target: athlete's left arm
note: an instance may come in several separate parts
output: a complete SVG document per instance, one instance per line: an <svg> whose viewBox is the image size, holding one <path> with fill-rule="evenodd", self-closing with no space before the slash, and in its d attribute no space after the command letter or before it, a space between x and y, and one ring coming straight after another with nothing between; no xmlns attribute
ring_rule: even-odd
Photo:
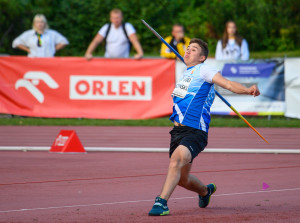
<svg viewBox="0 0 300 223"><path fill-rule="evenodd" d="M215 84L219 85L219 86L228 90L234 93L240 94L244 94L253 95L254 97L260 95L260 92L257 86L256 85L252 85L252 86L248 88L241 84L237 82L233 81L231 81L225 78L219 72L213 77L212 82Z"/></svg>
<svg viewBox="0 0 300 223"><path fill-rule="evenodd" d="M134 58L137 59L141 59L143 56L143 50L141 45L138 39L136 34L134 33L130 35L129 38L130 41L137 52L137 54L135 54Z"/></svg>

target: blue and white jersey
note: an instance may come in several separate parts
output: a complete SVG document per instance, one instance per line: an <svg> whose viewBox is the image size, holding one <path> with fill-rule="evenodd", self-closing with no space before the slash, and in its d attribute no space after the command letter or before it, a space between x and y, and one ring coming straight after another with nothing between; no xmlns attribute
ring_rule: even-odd
<svg viewBox="0 0 300 223"><path fill-rule="evenodd" d="M214 69L207 65L202 63L195 66L189 68L183 73L183 77L181 81L177 83L175 88L172 94L174 104L173 105L173 113L170 118L171 121L175 121L184 125L198 129L208 132L210 120L210 108L214 100L215 96L214 85L212 82L214 75L218 73L220 70Z"/></svg>

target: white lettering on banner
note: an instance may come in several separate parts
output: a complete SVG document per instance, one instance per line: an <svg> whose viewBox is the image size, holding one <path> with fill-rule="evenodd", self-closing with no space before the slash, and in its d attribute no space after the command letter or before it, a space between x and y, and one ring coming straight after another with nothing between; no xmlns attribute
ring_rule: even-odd
<svg viewBox="0 0 300 223"><path fill-rule="evenodd" d="M260 74L260 73L257 67L255 66L239 66L239 73L242 74L249 74L247 75L252 74Z"/></svg>
<svg viewBox="0 0 300 223"><path fill-rule="evenodd" d="M144 100L148 101L152 99L152 77L132 76L99 76L77 75L70 75L70 99L77 100Z"/></svg>

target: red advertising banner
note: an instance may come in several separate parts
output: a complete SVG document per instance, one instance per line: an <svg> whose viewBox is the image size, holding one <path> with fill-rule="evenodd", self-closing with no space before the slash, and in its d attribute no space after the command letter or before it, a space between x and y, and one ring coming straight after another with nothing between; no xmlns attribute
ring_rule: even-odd
<svg viewBox="0 0 300 223"><path fill-rule="evenodd" d="M164 59L144 59L140 60L128 59L111 59L95 58L89 62L85 58L74 57L32 58L17 56L10 57L0 57L0 113L12 114L25 116L48 117L63 117L68 118L77 117L107 119L142 119L158 117L167 115L171 113L172 103L171 94L175 84L175 61Z"/></svg>

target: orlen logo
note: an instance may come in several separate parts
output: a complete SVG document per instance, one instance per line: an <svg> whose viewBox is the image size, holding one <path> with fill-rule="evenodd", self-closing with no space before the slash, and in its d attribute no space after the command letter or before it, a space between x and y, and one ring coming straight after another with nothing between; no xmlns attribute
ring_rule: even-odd
<svg viewBox="0 0 300 223"><path fill-rule="evenodd" d="M44 81L47 86L52 89L55 89L59 87L59 85L52 79L50 75L42 71L30 71L25 73L23 79L20 79L16 81L15 88L17 89L21 87L23 87L27 89L40 103L43 103L44 101L44 96L40 90L36 87L40 82L40 80Z"/></svg>
<svg viewBox="0 0 300 223"><path fill-rule="evenodd" d="M152 77L132 76L92 76L70 75L70 99L87 100L147 100L147 101L152 99Z"/></svg>

